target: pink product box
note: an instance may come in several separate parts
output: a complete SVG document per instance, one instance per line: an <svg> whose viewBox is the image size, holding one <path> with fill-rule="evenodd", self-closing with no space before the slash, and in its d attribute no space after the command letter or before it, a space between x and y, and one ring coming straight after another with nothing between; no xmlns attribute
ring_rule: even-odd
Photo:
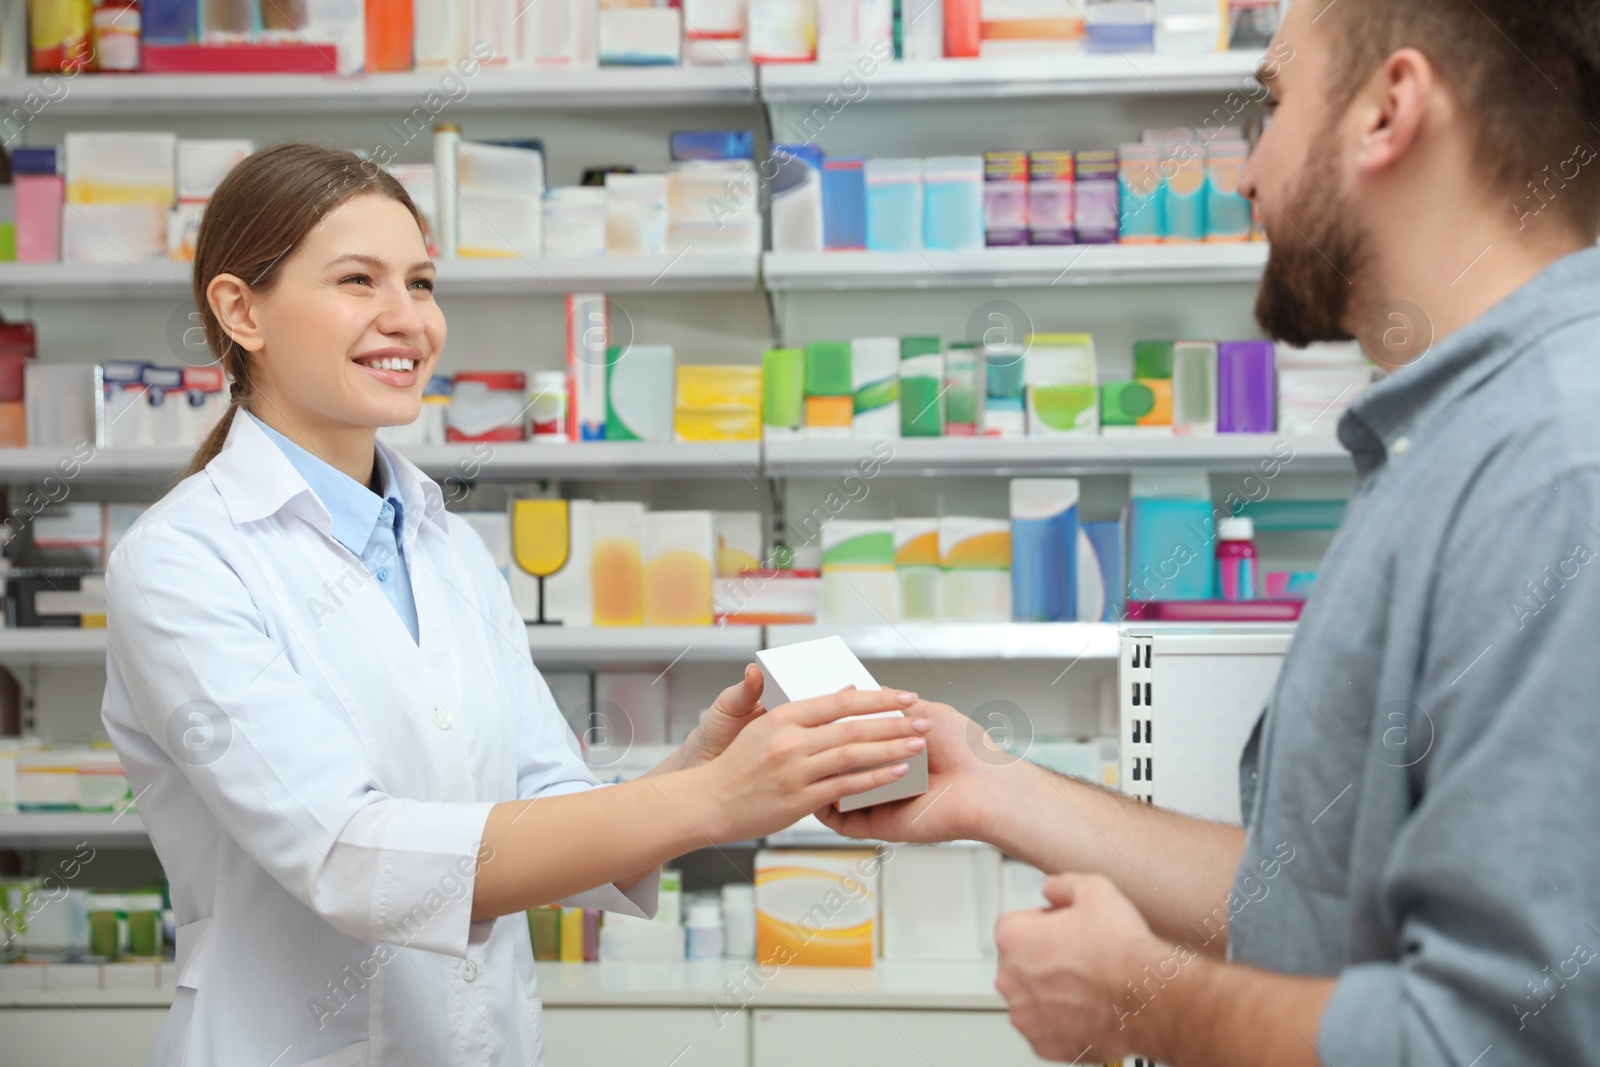
<svg viewBox="0 0 1600 1067"><path fill-rule="evenodd" d="M61 258L61 231L62 209L65 200L63 177L56 175L18 174L15 179L17 261L25 263L58 262Z"/></svg>

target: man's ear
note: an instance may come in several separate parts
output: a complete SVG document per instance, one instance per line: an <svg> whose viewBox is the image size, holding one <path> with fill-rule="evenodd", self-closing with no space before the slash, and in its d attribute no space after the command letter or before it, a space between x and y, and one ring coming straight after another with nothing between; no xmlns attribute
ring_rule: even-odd
<svg viewBox="0 0 1600 1067"><path fill-rule="evenodd" d="M1430 110L1436 103L1439 80L1431 62L1422 52L1414 48L1403 48L1388 57L1356 99L1353 107L1359 119L1356 161L1358 170L1364 177L1374 175L1396 165L1414 150L1430 117Z"/></svg>
<svg viewBox="0 0 1600 1067"><path fill-rule="evenodd" d="M256 296L241 278L233 274L223 273L214 277L207 287L206 294L209 305L227 334L245 351L258 352L264 347L261 326L258 320Z"/></svg>

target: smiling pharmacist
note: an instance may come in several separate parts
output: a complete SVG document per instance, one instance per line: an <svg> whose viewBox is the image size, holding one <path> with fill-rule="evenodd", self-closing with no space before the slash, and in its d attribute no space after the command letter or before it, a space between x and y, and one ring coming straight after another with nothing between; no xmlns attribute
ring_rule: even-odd
<svg viewBox="0 0 1600 1067"><path fill-rule="evenodd" d="M839 693L762 710L758 669L725 691L680 747L640 779L600 789L531 657L527 630L485 545L464 519L445 510L441 488L401 455L376 443L376 428L413 422L447 336L418 209L394 177L346 152L295 142L260 150L228 174L208 204L199 232L193 285L208 344L233 383L230 406L178 485L135 522L108 560L107 686L101 711L170 884L176 922L177 991L149 1062L156 1067L533 1065L543 1062L542 1016L525 910L554 900L642 917L656 912L659 863L693 849L777 832L818 807L900 778L929 724L903 715L846 724L836 719L909 707L915 695L892 691Z"/></svg>
<svg viewBox="0 0 1600 1067"><path fill-rule="evenodd" d="M997 768L965 747L965 717L937 707L926 798L829 819L842 832L894 840L985 839L1051 872L1049 910L1011 913L999 926L1000 989L1033 1049L1049 1059L1089 1063L1140 1053L1179 1067L1324 1064L1334 1067L1600 1064L1600 868L1593 837L1600 818L1600 413L1600 166L1600 4L1593 0L1297 0L1262 70L1276 111L1247 168L1245 188L1260 207L1272 247L1256 313L1268 334L1296 344L1353 337L1391 374L1354 403L1338 427L1359 485L1241 765L1245 831L1153 810L1023 763Z"/></svg>

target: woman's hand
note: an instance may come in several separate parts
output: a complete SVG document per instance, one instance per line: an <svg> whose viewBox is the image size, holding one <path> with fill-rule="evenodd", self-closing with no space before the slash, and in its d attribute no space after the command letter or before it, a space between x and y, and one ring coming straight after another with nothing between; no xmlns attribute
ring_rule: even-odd
<svg viewBox="0 0 1600 1067"><path fill-rule="evenodd" d="M982 837L982 804L1002 783L1006 769L1018 759L994 745L976 721L945 703L920 702L907 710L907 716L931 721L928 737L929 791L921 796L842 813L827 805L814 812L825 825L846 836L901 842L931 842Z"/></svg>
<svg viewBox="0 0 1600 1067"><path fill-rule="evenodd" d="M766 711L760 701L764 684L763 676L756 664L748 664L741 682L727 688L717 698L683 744L683 768L698 766L718 757L743 729Z"/></svg>
<svg viewBox="0 0 1600 1067"><path fill-rule="evenodd" d="M777 832L811 812L848 796L892 782L907 772L906 760L926 747L922 736L931 726L927 720L904 715L846 721L847 717L905 710L916 703L916 695L893 690L868 691L848 689L837 694L789 703L757 716L738 732L718 758L690 772L702 778L705 804L697 805L709 823L703 831L715 841L741 840Z"/></svg>

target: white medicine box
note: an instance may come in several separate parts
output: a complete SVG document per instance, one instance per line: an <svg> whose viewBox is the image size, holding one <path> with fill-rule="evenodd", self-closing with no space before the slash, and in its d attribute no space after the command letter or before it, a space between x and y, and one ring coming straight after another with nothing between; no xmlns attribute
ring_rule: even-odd
<svg viewBox="0 0 1600 1067"><path fill-rule="evenodd" d="M837 635L759 652L757 658L764 680L762 704L769 709L794 701L832 694L852 685L861 690L881 689L864 666ZM927 753L925 749L908 759L893 761L909 763L909 769L900 779L867 791L843 798L836 806L843 812L920 795L928 791ZM889 711L859 718L901 716L901 711Z"/></svg>

